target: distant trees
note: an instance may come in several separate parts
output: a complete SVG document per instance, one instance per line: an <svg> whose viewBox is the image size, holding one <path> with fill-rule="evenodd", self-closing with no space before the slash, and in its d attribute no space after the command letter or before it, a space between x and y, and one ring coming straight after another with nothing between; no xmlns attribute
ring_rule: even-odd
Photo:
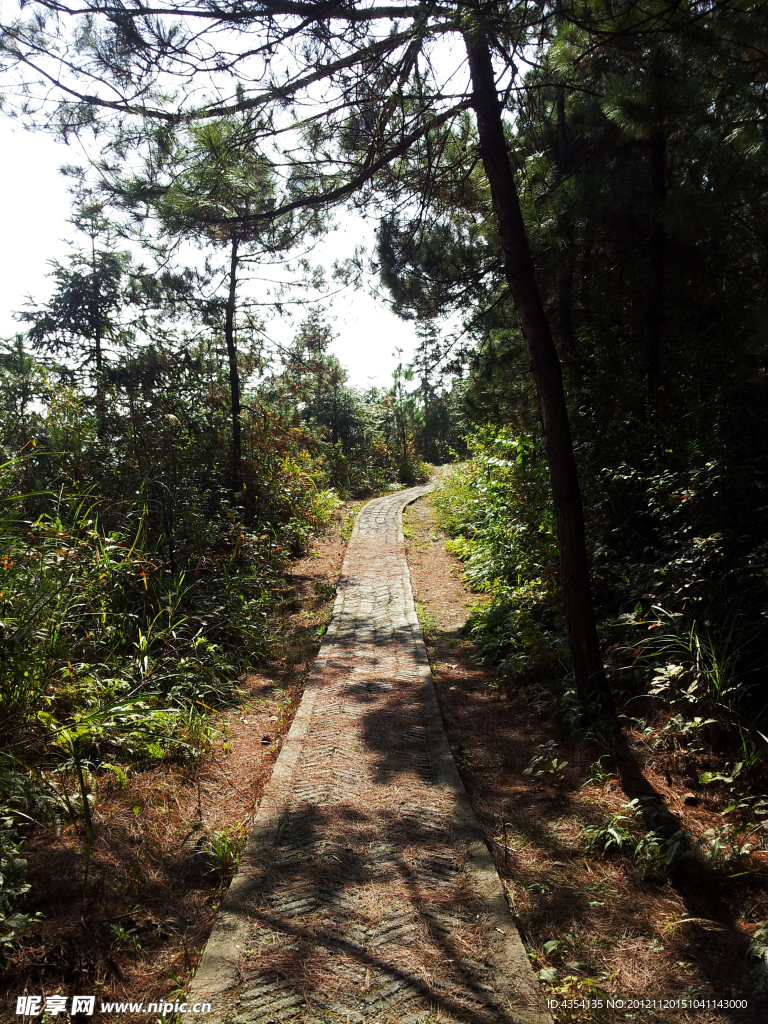
<svg viewBox="0 0 768 1024"><path fill-rule="evenodd" d="M0 444L4 445L23 447L29 439L29 412L40 387L40 370L33 355L26 350L24 334L19 333L13 339L6 342L0 351Z"/></svg>
<svg viewBox="0 0 768 1024"><path fill-rule="evenodd" d="M363 496L397 480L406 484L422 478L427 471L422 461L426 453L422 438L417 436L423 423L423 406L419 392L405 390L404 381L412 379L412 373L400 365L394 370L392 388L357 389L349 384L347 372L338 359L328 351L335 334L321 309L313 308L302 322L291 344L282 350L280 358L282 371L274 376L266 376L255 392L273 408L280 409L286 420L295 426L302 425L316 440L329 482L342 492Z"/></svg>

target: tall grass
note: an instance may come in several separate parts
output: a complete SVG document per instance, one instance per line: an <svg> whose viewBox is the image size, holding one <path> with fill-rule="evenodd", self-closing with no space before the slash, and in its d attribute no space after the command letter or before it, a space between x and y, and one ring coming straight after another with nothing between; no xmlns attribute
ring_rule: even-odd
<svg viewBox="0 0 768 1024"><path fill-rule="evenodd" d="M290 552L334 509L335 499L295 472L286 472L281 485L302 492L282 524L245 526L231 515L208 518L205 531L197 530L196 550L181 530L170 536L167 524L152 523L154 511L143 486L133 503L61 486L57 492L19 494L19 461L0 469L0 799L0 944L9 944L32 920L14 909L27 888L22 850L25 835L38 824L66 818L80 823L85 893L94 834L94 812L99 779L108 776L124 780L129 769L164 759L194 759L210 744L208 722L211 712L239 700L238 678L245 668L268 652L271 642L269 613L275 602L274 592Z"/></svg>

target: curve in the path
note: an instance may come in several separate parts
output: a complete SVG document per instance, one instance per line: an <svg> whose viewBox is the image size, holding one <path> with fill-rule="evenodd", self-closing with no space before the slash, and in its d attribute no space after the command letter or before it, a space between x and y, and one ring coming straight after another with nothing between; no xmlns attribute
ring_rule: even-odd
<svg viewBox="0 0 768 1024"><path fill-rule="evenodd" d="M428 485L374 500L360 513L346 554L332 622L255 821L254 830L190 991L189 1001L210 1000L213 1012L205 1019L240 1024L293 1021L297 1024L387 1024L394 1020L461 1022L465 1024L549 1024L550 1020L453 761L438 710L427 656L416 617L403 541L402 510L429 489Z"/></svg>

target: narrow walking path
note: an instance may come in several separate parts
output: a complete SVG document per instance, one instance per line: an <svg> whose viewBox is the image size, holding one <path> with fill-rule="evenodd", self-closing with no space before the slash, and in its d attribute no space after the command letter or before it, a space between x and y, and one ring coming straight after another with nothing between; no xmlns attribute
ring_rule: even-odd
<svg viewBox="0 0 768 1024"><path fill-rule="evenodd" d="M253 834L222 909L190 992L190 1001L209 1000L213 1007L207 1021L384 1024L392 1020L525 1024L546 1024L550 1019L505 901L503 891L467 801L441 723L427 657L415 613L403 542L402 510L431 487L427 486L373 500L360 513L346 555L332 622L256 818Z"/></svg>

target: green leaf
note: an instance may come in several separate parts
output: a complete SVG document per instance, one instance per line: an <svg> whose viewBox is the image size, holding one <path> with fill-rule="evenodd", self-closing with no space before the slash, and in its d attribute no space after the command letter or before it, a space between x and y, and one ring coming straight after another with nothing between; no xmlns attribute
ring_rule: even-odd
<svg viewBox="0 0 768 1024"><path fill-rule="evenodd" d="M536 973L539 980L544 982L553 983L559 979L559 971L555 968L542 968Z"/></svg>
<svg viewBox="0 0 768 1024"><path fill-rule="evenodd" d="M706 772L702 772L699 778L699 783L703 785L719 782L732 783L739 775L743 767L744 762L736 762L730 775Z"/></svg>

